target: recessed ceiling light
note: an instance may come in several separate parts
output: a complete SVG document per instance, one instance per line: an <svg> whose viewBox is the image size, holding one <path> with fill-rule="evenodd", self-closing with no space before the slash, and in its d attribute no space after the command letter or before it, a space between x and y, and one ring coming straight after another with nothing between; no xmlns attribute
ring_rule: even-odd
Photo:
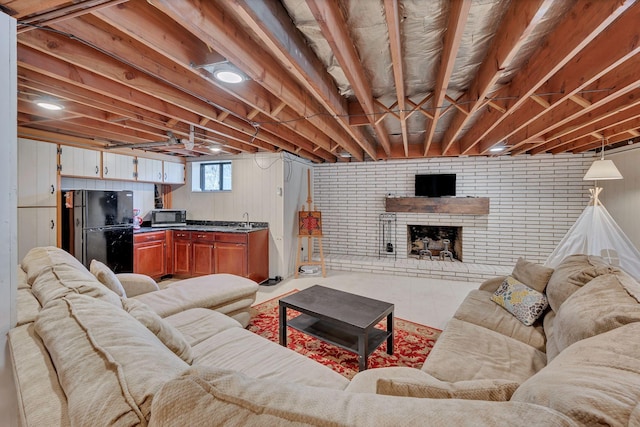
<svg viewBox="0 0 640 427"><path fill-rule="evenodd" d="M36 104L40 107L46 109L55 111L62 110L64 107L61 105L54 102L48 101L38 101Z"/></svg>
<svg viewBox="0 0 640 427"><path fill-rule="evenodd" d="M233 70L223 69L222 70L218 70L214 72L214 77L218 80L225 83L231 83L233 84L242 82L244 80L243 76Z"/></svg>

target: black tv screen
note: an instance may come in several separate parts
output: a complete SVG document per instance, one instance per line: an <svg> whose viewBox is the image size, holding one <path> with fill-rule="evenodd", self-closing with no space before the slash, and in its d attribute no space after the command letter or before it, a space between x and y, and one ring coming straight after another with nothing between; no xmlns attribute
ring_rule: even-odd
<svg viewBox="0 0 640 427"><path fill-rule="evenodd" d="M415 176L415 196L420 197L431 197L454 196L456 195L456 174L422 174Z"/></svg>

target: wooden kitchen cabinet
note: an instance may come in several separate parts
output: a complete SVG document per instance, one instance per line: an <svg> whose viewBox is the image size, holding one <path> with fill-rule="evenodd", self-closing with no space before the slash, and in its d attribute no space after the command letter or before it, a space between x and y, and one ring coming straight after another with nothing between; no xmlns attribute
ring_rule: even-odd
<svg viewBox="0 0 640 427"><path fill-rule="evenodd" d="M217 233L216 240L216 248L215 269L216 273L227 273L247 277L247 233Z"/></svg>
<svg viewBox="0 0 640 427"><path fill-rule="evenodd" d="M173 231L173 275L184 277L198 276L217 273L227 273L245 277L260 283L268 279L269 275L268 230L264 229L245 233L239 233L184 231Z"/></svg>
<svg viewBox="0 0 640 427"><path fill-rule="evenodd" d="M211 274L216 272L214 263L215 253L215 247L214 242L215 234L211 232L192 232L192 275L195 276Z"/></svg>
<svg viewBox="0 0 640 427"><path fill-rule="evenodd" d="M187 231L173 231L173 274L177 276L191 276L192 272L192 251L191 232Z"/></svg>
<svg viewBox="0 0 640 427"><path fill-rule="evenodd" d="M140 233L134 235L134 272L147 275L155 279L158 279L165 275L169 274L168 264L166 231L158 231L156 232Z"/></svg>

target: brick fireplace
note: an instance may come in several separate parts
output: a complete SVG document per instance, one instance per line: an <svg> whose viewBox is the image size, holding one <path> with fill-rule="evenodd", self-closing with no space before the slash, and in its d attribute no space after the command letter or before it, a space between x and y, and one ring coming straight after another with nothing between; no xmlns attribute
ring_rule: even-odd
<svg viewBox="0 0 640 427"><path fill-rule="evenodd" d="M428 238L428 248L431 252L434 258L438 258L440 254L445 248L444 239L450 240L449 247L449 251L452 251L454 260L462 261L462 227L455 226L407 225L407 244L408 242L407 254L409 258L419 258L419 251L424 248L424 241Z"/></svg>

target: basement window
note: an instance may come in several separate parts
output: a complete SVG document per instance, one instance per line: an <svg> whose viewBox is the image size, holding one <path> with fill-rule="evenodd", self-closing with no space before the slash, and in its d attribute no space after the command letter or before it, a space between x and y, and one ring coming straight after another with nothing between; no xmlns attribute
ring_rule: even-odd
<svg viewBox="0 0 640 427"><path fill-rule="evenodd" d="M232 191L232 161L220 161L210 162L192 162L192 191L197 192L207 192Z"/></svg>

